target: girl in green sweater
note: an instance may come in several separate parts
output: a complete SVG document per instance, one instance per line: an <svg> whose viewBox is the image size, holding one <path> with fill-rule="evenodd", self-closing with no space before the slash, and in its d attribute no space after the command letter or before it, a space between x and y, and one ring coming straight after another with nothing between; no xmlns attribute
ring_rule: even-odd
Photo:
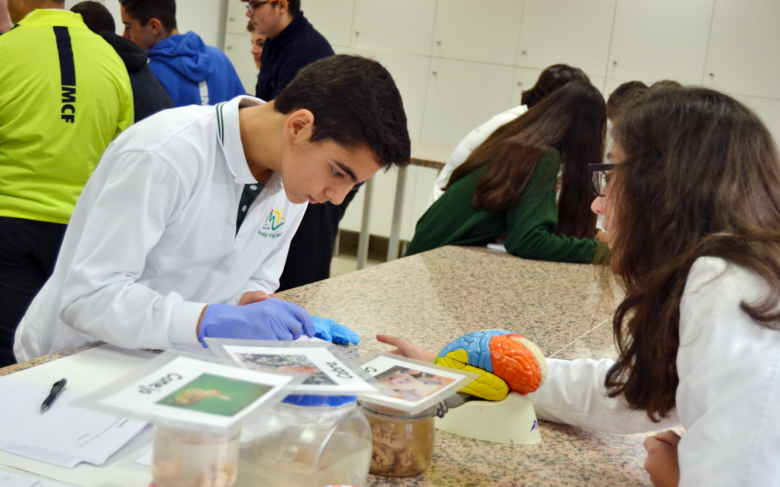
<svg viewBox="0 0 780 487"><path fill-rule="evenodd" d="M415 235L408 248L407 256L447 245L483 245L504 237L503 243L509 253L523 258L565 262L589 263L607 247L596 241L596 216L589 210L593 197L589 188L587 165L601 162L607 110L602 96L593 85L582 83L569 83L544 99L523 115L499 128L469 156L465 163L454 171L444 193L418 221ZM558 175L562 167L562 185L557 203Z"/></svg>

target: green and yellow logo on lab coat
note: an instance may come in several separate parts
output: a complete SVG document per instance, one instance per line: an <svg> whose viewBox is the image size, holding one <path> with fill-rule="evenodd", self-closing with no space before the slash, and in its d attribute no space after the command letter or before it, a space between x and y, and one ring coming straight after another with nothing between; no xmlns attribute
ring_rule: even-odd
<svg viewBox="0 0 780 487"><path fill-rule="evenodd" d="M270 212L261 229L258 233L264 237L277 238L281 236L283 232L275 232L285 223L285 219L282 215L284 209L280 209L278 206Z"/></svg>

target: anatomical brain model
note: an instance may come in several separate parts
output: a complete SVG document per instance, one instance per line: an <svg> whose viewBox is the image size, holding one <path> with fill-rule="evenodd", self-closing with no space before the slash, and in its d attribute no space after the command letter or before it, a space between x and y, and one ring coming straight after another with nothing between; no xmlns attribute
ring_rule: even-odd
<svg viewBox="0 0 780 487"><path fill-rule="evenodd" d="M510 390L523 394L527 394L536 391L546 379L546 360L537 346L526 338L506 330L489 330L470 333L460 337L445 347L437 356L436 364L479 374L479 378L460 391L492 401L499 401L505 398Z"/></svg>

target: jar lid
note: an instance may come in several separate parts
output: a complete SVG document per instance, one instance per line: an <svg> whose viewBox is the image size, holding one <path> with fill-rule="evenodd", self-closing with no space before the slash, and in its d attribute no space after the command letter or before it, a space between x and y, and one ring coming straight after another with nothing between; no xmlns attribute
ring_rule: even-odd
<svg viewBox="0 0 780 487"><path fill-rule="evenodd" d="M438 403L431 407L416 413L411 414L405 411L396 409L381 405L371 403L367 403L361 400L358 404L362 409L376 415L381 416L390 417L398 419L417 419L435 416L442 418L448 412L448 408L445 402Z"/></svg>
<svg viewBox="0 0 780 487"><path fill-rule="evenodd" d="M357 396L334 396L308 395L290 394L281 402L288 404L311 407L336 407L357 401Z"/></svg>

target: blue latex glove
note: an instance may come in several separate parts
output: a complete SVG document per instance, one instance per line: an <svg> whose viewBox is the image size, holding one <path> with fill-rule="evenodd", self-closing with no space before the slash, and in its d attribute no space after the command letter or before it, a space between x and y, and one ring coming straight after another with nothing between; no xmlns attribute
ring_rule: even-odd
<svg viewBox="0 0 780 487"><path fill-rule="evenodd" d="M300 306L275 298L271 298L263 301L241 306L215 304L209 305L203 317L198 337L202 344L207 347L204 338L210 337L264 340L293 340L304 334L310 337L314 335L315 330L308 312Z"/></svg>
<svg viewBox="0 0 780 487"><path fill-rule="evenodd" d="M326 319L315 316L311 317L316 332L314 336L323 340L338 344L345 344L350 343L357 345L360 341L360 336L349 328L336 322L331 319Z"/></svg>

